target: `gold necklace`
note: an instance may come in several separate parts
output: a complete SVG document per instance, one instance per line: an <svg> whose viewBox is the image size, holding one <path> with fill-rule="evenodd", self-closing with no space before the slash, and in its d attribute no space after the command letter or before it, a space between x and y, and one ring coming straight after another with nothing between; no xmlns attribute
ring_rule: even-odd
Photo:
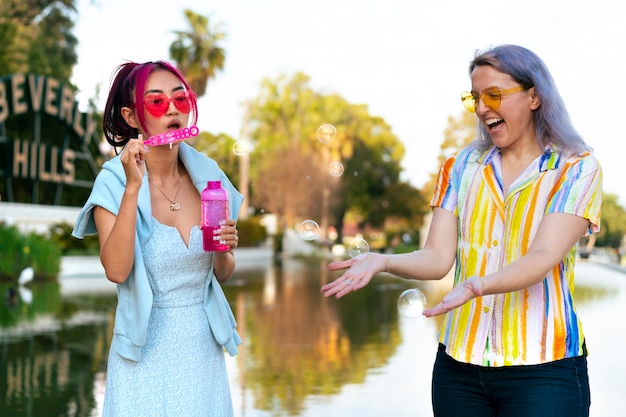
<svg viewBox="0 0 626 417"><path fill-rule="evenodd" d="M176 199L180 190L183 178L182 176L181 176L176 193L174 197L174 199L170 199L160 187L156 185L153 181L149 179L149 182L155 186L168 201L170 201L170 210L172 211L176 211L180 209L181 207L180 203L177 202Z"/></svg>

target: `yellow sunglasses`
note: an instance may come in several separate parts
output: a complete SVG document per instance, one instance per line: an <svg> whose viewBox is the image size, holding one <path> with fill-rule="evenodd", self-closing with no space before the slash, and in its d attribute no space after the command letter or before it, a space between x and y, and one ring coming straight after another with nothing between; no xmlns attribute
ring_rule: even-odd
<svg viewBox="0 0 626 417"><path fill-rule="evenodd" d="M526 90L526 88L522 86L518 86L502 90L495 86L484 89L479 96L471 92L463 92L461 95L461 101L467 111L474 114L478 106L479 98L488 107L495 110L500 106L502 96L512 94L521 91Z"/></svg>

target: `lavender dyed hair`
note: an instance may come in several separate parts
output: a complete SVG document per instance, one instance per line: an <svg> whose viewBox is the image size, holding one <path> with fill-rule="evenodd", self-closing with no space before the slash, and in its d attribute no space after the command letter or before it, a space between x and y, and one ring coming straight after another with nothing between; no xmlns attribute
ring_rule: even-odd
<svg viewBox="0 0 626 417"><path fill-rule="evenodd" d="M543 61L533 52L525 48L514 45L501 45L485 51L477 51L475 57L471 62L469 68L470 77L477 67L488 65L503 73L511 76L517 83L526 88L535 88L535 93L541 99L541 104L533 114L536 136L541 147L552 146L565 155L578 155L591 150L573 126L564 103L558 91L551 75ZM477 141L480 149L484 151L494 144L483 124L479 124Z"/></svg>
<svg viewBox="0 0 626 417"><path fill-rule="evenodd" d="M187 91L192 89L179 71L172 65L165 61L138 63L129 61L117 67L113 74L113 78L103 117L103 130L107 142L116 148L125 146L131 138L137 138L138 130L128 125L122 116L121 109L127 107L136 109L138 120L144 131L147 135L151 134L147 130L143 99L145 91L145 84L150 74L156 70L164 70L173 73L181 82ZM192 125L196 124L198 116L197 102L192 100Z"/></svg>

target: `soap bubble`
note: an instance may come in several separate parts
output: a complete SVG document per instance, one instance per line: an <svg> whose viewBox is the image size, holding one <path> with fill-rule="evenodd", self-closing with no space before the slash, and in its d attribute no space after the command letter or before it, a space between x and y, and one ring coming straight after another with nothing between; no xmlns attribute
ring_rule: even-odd
<svg viewBox="0 0 626 417"><path fill-rule="evenodd" d="M426 304L426 296L418 289L406 289L400 296L397 303L399 312L404 318L412 319L420 317Z"/></svg>
<svg viewBox="0 0 626 417"><path fill-rule="evenodd" d="M332 162L329 167L329 171L332 176L334 177L338 177L342 175L344 171L344 168L341 162Z"/></svg>
<svg viewBox="0 0 626 417"><path fill-rule="evenodd" d="M336 134L336 128L331 124L324 124L318 128L317 133L317 139L322 143L328 143L332 142L335 138Z"/></svg>
<svg viewBox="0 0 626 417"><path fill-rule="evenodd" d="M348 253L352 259L360 255L367 253L369 250L369 244L364 239L360 238L356 238L350 242L348 249Z"/></svg>
<svg viewBox="0 0 626 417"><path fill-rule="evenodd" d="M318 237L319 233L319 225L313 220L305 220L300 224L299 229L299 233L302 239L309 241L313 241Z"/></svg>
<svg viewBox="0 0 626 417"><path fill-rule="evenodd" d="M251 148L251 145L249 141L245 140L239 140L234 143L233 148L233 153L238 156L242 156L246 155L250 152Z"/></svg>

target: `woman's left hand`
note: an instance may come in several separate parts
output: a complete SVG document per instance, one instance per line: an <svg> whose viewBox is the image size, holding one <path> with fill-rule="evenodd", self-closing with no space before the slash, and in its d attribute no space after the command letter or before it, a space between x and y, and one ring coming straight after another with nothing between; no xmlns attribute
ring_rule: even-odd
<svg viewBox="0 0 626 417"><path fill-rule="evenodd" d="M224 222L219 230L220 243L230 246L230 250L215 252L214 265L214 271L217 279L221 284L227 281L232 277L235 266L235 261L233 249L237 247L239 239L236 227L236 220L229 219Z"/></svg>
<svg viewBox="0 0 626 417"><path fill-rule="evenodd" d="M341 298L351 292L357 291L367 285L376 273L386 270L386 259L385 255L372 252L368 252L357 256L349 260L332 262L328 265L328 269L332 271L341 270L346 270L340 277L329 283L322 286L321 291L325 298L333 295L337 298Z"/></svg>
<svg viewBox="0 0 626 417"><path fill-rule="evenodd" d="M483 295L482 283L480 278L476 276L472 276L456 286L445 296L443 298L440 303L429 309L423 311L425 317L431 317L445 313L464 304L472 299Z"/></svg>
<svg viewBox="0 0 626 417"><path fill-rule="evenodd" d="M239 238L238 236L238 232L236 228L236 220L228 219L222 226L220 230L221 241L232 249L238 247Z"/></svg>

